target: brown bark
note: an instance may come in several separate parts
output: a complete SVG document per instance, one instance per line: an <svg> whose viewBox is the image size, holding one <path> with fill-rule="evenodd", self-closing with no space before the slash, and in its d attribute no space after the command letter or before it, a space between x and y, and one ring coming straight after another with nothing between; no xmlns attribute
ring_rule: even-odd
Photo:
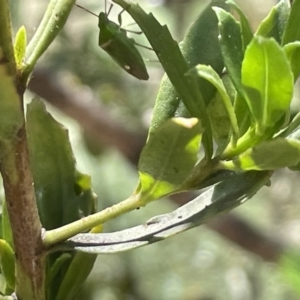
<svg viewBox="0 0 300 300"><path fill-rule="evenodd" d="M42 247L41 230L41 226L36 205L33 181L30 169L25 126L25 124L19 131L16 139L3 145L2 150L3 155L0 162L0 170L2 175L8 212L13 234L13 238L16 261L16 295L30 295L30 300L39 299L43 299L45 295L37 295L44 285L44 266L41 255ZM20 296L18 299L23 300Z"/></svg>

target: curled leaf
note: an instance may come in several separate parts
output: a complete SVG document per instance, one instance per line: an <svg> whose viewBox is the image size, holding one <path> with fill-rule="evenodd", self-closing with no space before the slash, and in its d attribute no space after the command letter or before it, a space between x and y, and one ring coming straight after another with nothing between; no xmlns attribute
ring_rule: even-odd
<svg viewBox="0 0 300 300"><path fill-rule="evenodd" d="M26 30L24 26L21 26L16 35L16 37L14 47L14 52L16 63L18 69L22 69L24 62L26 51L27 41L27 37Z"/></svg>
<svg viewBox="0 0 300 300"><path fill-rule="evenodd" d="M15 259L13 250L9 244L4 240L0 238L0 258L1 272L3 275L5 279L7 286L13 291L15 287Z"/></svg>
<svg viewBox="0 0 300 300"><path fill-rule="evenodd" d="M142 201L146 203L157 199L163 196L174 192L179 185L186 179L195 165L200 145L202 128L198 119L194 118L187 119L181 118L172 118L161 125L149 139L141 154L138 168L140 177L140 182L138 187L136 193Z"/></svg>

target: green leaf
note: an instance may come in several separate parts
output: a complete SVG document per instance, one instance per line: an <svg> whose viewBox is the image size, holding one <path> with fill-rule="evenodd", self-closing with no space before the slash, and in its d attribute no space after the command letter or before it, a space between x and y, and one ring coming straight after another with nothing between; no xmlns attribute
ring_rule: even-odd
<svg viewBox="0 0 300 300"><path fill-rule="evenodd" d="M240 9L233 3L229 2L238 12L241 18L242 26L234 19L232 15L221 9L215 9L219 20L219 34L221 50L226 68L226 69L237 92L234 104L237 122L237 127L239 127L240 135L246 132L250 124L249 119L249 109L244 98L244 89L241 80L241 75L242 63L244 55L244 51L252 39L253 35L249 24L246 18Z"/></svg>
<svg viewBox="0 0 300 300"><path fill-rule="evenodd" d="M72 260L72 256L71 253L69 253L63 252L55 261L48 271L46 275L47 275L46 280L46 290L49 290L50 286L49 283L51 283L53 279L57 276L59 272L63 267L64 264L70 264L68 263Z"/></svg>
<svg viewBox="0 0 300 300"><path fill-rule="evenodd" d="M202 128L199 121L195 118L188 119L180 118L171 118L161 125L149 139L141 154L140 160L138 166L140 179L140 183L135 194L145 203L155 200L161 197L172 193L188 176L196 163L201 139Z"/></svg>
<svg viewBox="0 0 300 300"><path fill-rule="evenodd" d="M236 169L245 171L252 170L275 170L281 168L288 167L296 165L300 162L300 141L289 139L277 138L270 141L265 141L261 143L253 148L248 150L232 161L232 163ZM225 165L230 165L231 162L225 162Z"/></svg>
<svg viewBox="0 0 300 300"><path fill-rule="evenodd" d="M234 109L229 96L221 79L217 73L215 72L211 66L201 65L199 65L189 72L189 74L191 74L195 73L208 81L213 85L214 85L217 90L222 98L224 105L225 109L227 112L231 125L234 140L238 139L239 131L237 121L234 111Z"/></svg>
<svg viewBox="0 0 300 300"><path fill-rule="evenodd" d="M261 23L258 29L257 30L256 35L259 35L265 37L272 37L280 44L282 40L282 38L288 19L290 11L290 7L289 2L288 0L282 0L275 6L274 6L269 14Z"/></svg>
<svg viewBox="0 0 300 300"><path fill-rule="evenodd" d="M300 295L300 262L298 249L293 251L289 251L288 253L284 253L280 258L278 265L279 267L279 271L280 271L283 278L293 289L297 294L299 297Z"/></svg>
<svg viewBox="0 0 300 300"><path fill-rule="evenodd" d="M214 139L218 146L218 152L223 150L226 146L228 142L231 125L230 123L229 116L226 109L224 105L224 103L220 95L221 94L217 94L207 107L207 112L209 116L212 128L213 135Z"/></svg>
<svg viewBox="0 0 300 300"><path fill-rule="evenodd" d="M68 132L46 111L45 106L40 100L35 99L28 105L27 114L27 127L29 148L32 172L35 184L35 190L40 217L43 227L49 230L59 227L79 219L79 208L76 200L75 185L75 162L68 137Z"/></svg>
<svg viewBox="0 0 300 300"><path fill-rule="evenodd" d="M79 252L75 252L74 256L61 283L56 295L55 300L71 300L75 298L90 273L91 272L97 257L97 255L90 254ZM90 234L94 234L99 233L103 231L103 227L104 226L100 225L93 228L90 232Z"/></svg>
<svg viewBox="0 0 300 300"><path fill-rule="evenodd" d="M258 134L262 136L268 127L273 127L285 114L289 107L293 93L293 75L290 69L289 63L284 52L274 39L268 39L260 37L255 37L250 44L246 52L242 67L242 81L245 91L246 100L252 115L258 126Z"/></svg>
<svg viewBox="0 0 300 300"><path fill-rule="evenodd" d="M1 122L0 133L0 141L4 142L8 140L13 139L23 124L24 122L23 117L20 100L19 96L15 87L14 78L8 75L6 69L6 63L0 65L0 118ZM3 57L1 49L0 50L0 62Z"/></svg>
<svg viewBox="0 0 300 300"><path fill-rule="evenodd" d="M87 216L96 212L97 202L97 196L92 190L91 177L88 175L81 173L78 171L76 171L75 193L76 193L78 201L78 205L81 213L81 216Z"/></svg>
<svg viewBox="0 0 300 300"><path fill-rule="evenodd" d="M239 16L241 29L243 48L244 53L248 45L251 41L253 37L253 33L251 27L247 18L239 7L240 6L237 6L235 2L231 0L229 0L225 2L235 9Z"/></svg>
<svg viewBox="0 0 300 300"><path fill-rule="evenodd" d="M6 202L5 199L2 203L2 238L14 249L13 237L8 213L7 208Z"/></svg>
<svg viewBox="0 0 300 300"><path fill-rule="evenodd" d="M40 217L43 227L49 230L60 227L77 220L82 217L95 212L95 208L96 197L91 188L91 181L88 175L82 174L75 169L75 162L68 136L67 130L60 124L47 112L44 103L35 98L28 106L27 111L27 128L29 149L31 165L34 180L37 203ZM70 262L72 265L73 260L67 260L62 263L58 262L59 257L54 253L48 257L48 268L57 274L47 279L48 290L51 292L49 299L53 299L66 275ZM83 267L86 262L82 261Z"/></svg>
<svg viewBox="0 0 300 300"><path fill-rule="evenodd" d="M290 61L291 68L294 76L294 81L296 82L300 74L300 41L296 41L285 45L283 48L289 61Z"/></svg>
<svg viewBox="0 0 300 300"><path fill-rule="evenodd" d="M234 104L234 108L240 133L241 136L246 133L249 128L251 125L251 113L248 106L246 101L244 97L243 97L239 94L237 94Z"/></svg>
<svg viewBox="0 0 300 300"><path fill-rule="evenodd" d="M195 21L188 30L183 40L180 44L180 48L183 55L188 64L189 70L199 64L210 65L220 76L224 68L224 64L218 38L218 20L212 8L214 5L226 9L228 6L223 3L223 1L212 1L199 15ZM213 85L203 79L199 78L197 81L201 93L206 106L208 105L215 95L216 91Z"/></svg>
<svg viewBox="0 0 300 300"><path fill-rule="evenodd" d="M26 51L27 41L27 37L26 30L24 26L21 26L16 35L16 37L14 47L14 53L15 57L16 65L18 69L22 69L24 62Z"/></svg>
<svg viewBox="0 0 300 300"><path fill-rule="evenodd" d="M263 186L269 181L271 172L252 171L250 172L234 173L226 172L224 180L203 192L199 196L171 212L166 214L155 216L142 225L119 231L110 233L98 234L85 233L76 235L62 244L69 250L74 249L89 253L115 253L129 250L161 241L165 239L204 223L211 219L215 216L230 210L240 205L250 198Z"/></svg>
<svg viewBox="0 0 300 300"><path fill-rule="evenodd" d="M83 286L81 285L85 282L93 267L97 257L98 256L94 254L90 254L79 252L77 252L74 257L67 271L56 295L55 300L70 300L75 299L75 297Z"/></svg>
<svg viewBox="0 0 300 300"><path fill-rule="evenodd" d="M140 6L121 0L112 1L122 6L132 17L140 27L146 36L162 64L167 74L163 79L161 85L154 110L152 122L149 133L150 136L166 120L175 116L187 117L192 116L200 118L203 125L206 129L203 139L204 148L209 158L213 152L211 132L208 117L205 111L205 105L214 97L215 91L214 87L207 81L200 79L197 85L194 78L189 78L184 76L188 69L200 63L209 64L220 73L224 67L218 43L218 37L217 19L210 5L205 8L191 27L180 46L182 53L180 53L178 45L173 39L165 26L161 26L152 15L148 15L142 12Z"/></svg>
<svg viewBox="0 0 300 300"><path fill-rule="evenodd" d="M15 285L15 258L13 250L9 244L4 240L0 238L0 260L1 272L3 275L5 279L7 287L13 291L14 291Z"/></svg>
<svg viewBox="0 0 300 300"><path fill-rule="evenodd" d="M234 18L231 14L220 8L214 7L217 16L219 21L219 39L220 43L221 51L226 69L238 93L243 96L244 91L241 82L241 73L242 63L244 55L243 51L241 29L240 25Z"/></svg>
<svg viewBox="0 0 300 300"><path fill-rule="evenodd" d="M300 40L300 24L299 20L300 8L300 0L294 0L291 9L285 30L283 35L282 44L285 45L292 42Z"/></svg>
<svg viewBox="0 0 300 300"><path fill-rule="evenodd" d="M55 299L55 297L58 291L57 290L61 283L61 281L64 277L60 274L66 275L65 274L74 256L74 253L69 253L63 252L54 260L53 260L52 264L50 264L48 259L48 269L46 273L46 279L45 288L47 295L46 299ZM55 289L52 287L56 287ZM57 254L53 254L56 255L57 257Z"/></svg>

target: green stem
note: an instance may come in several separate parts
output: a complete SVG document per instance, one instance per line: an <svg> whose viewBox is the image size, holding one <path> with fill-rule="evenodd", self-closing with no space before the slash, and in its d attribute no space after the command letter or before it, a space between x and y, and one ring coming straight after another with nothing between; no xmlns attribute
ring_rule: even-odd
<svg viewBox="0 0 300 300"><path fill-rule="evenodd" d="M15 75L16 71L16 65L15 61L12 34L10 9L8 0L0 0L0 48L2 49L4 57L2 58L0 52L0 64L3 63L7 63L7 67L9 75Z"/></svg>
<svg viewBox="0 0 300 300"><path fill-rule="evenodd" d="M238 140L236 144L231 141L231 142L226 148L222 154L221 157L222 160L227 160L231 159L236 156L237 156L245 151L250 148L256 145L262 138L262 136L257 135L256 132L256 128L254 127L250 127L248 131Z"/></svg>
<svg viewBox="0 0 300 300"><path fill-rule="evenodd" d="M56 37L61 30L65 24L72 8L75 3L75 0L51 0L49 4L46 12L35 34L29 44L28 44L24 69L23 70L23 74L24 80L27 80L35 65L37 61L49 46Z"/></svg>
<svg viewBox="0 0 300 300"><path fill-rule="evenodd" d="M118 216L143 206L143 202L139 199L138 195L133 195L125 200L104 210L71 223L56 229L48 231L44 234L43 243L45 247L49 247L55 244L63 241L79 233L83 232Z"/></svg>
<svg viewBox="0 0 300 300"><path fill-rule="evenodd" d="M219 158L209 159L204 158L204 159L199 162L193 169L191 173L187 179L179 186L178 191L191 190L196 190L200 188L204 185L206 181L213 173L217 171L218 162Z"/></svg>

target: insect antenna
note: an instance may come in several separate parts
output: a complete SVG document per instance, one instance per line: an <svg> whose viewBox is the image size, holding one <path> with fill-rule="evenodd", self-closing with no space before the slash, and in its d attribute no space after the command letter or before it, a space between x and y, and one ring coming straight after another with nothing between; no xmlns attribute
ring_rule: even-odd
<svg viewBox="0 0 300 300"><path fill-rule="evenodd" d="M105 0L105 12L107 16L108 17L112 9L113 5L112 3L111 3L109 8L107 12L107 3Z"/></svg>
<svg viewBox="0 0 300 300"><path fill-rule="evenodd" d="M81 9L97 17L98 19L98 15L96 15L96 14L81 6L81 5L76 4L74 5Z"/></svg>

